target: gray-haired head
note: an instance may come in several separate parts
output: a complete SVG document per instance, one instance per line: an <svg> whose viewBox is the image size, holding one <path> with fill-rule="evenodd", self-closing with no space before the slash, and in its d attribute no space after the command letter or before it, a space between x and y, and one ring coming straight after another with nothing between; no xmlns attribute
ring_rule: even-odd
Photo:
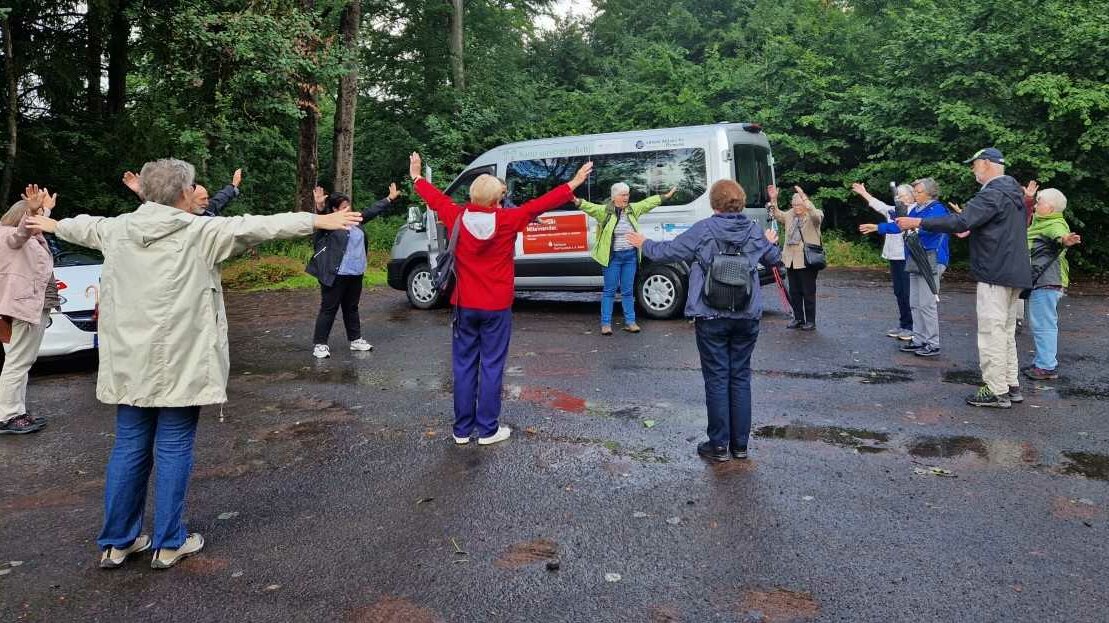
<svg viewBox="0 0 1109 623"><path fill-rule="evenodd" d="M915 203L912 185L903 183L896 186L895 191L895 201L902 203L906 207L908 207Z"/></svg>
<svg viewBox="0 0 1109 623"><path fill-rule="evenodd" d="M191 193L195 178L195 169L192 164L178 159L168 158L145 163L140 173L142 190L145 200L169 206L175 206L181 198L183 193L188 195L190 205L192 201Z"/></svg>
<svg viewBox="0 0 1109 623"><path fill-rule="evenodd" d="M930 199L937 199L939 191L938 184L933 178L927 177L914 181L912 185L913 187L920 186L923 192L928 195Z"/></svg>
<svg viewBox="0 0 1109 623"><path fill-rule="evenodd" d="M618 195L630 192L630 187L625 182L619 182L612 185L610 191L610 198L616 198Z"/></svg>
<svg viewBox="0 0 1109 623"><path fill-rule="evenodd" d="M1054 212L1059 213L1065 211L1067 204L1067 199L1063 193L1057 189L1053 188L1048 188L1039 191L1036 197L1038 201L1050 206Z"/></svg>

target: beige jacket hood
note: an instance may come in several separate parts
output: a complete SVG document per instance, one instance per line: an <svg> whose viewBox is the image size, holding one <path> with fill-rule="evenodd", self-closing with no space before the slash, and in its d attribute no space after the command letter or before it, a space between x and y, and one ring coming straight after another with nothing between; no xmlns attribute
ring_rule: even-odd
<svg viewBox="0 0 1109 623"><path fill-rule="evenodd" d="M99 312L99 371L96 394L103 403L153 407L174 407L225 403L229 364L226 316L220 276L219 263L265 240L309 235L313 230L313 215L304 213L222 218L193 215L166 205L147 202L131 213L112 218L81 216L59 221L56 234L65 241L102 251L105 259L101 278Z"/></svg>

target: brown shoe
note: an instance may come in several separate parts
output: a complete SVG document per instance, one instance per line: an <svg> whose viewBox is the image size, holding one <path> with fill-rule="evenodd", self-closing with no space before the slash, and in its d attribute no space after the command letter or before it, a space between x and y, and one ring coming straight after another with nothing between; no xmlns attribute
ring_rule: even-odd
<svg viewBox="0 0 1109 623"><path fill-rule="evenodd" d="M600 334L603 336L609 336L613 335L613 331L610 325L605 325L601 327Z"/></svg>
<svg viewBox="0 0 1109 623"><path fill-rule="evenodd" d="M623 327L623 330L630 333L637 333L642 332L640 328L637 324L633 323Z"/></svg>

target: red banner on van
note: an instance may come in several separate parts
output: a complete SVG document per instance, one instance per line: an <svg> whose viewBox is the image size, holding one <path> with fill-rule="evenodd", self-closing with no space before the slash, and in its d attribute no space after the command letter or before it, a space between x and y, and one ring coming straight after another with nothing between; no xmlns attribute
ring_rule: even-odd
<svg viewBox="0 0 1109 623"><path fill-rule="evenodd" d="M587 219L584 213L572 213L567 215L549 216L542 216L537 221L528 225L523 234L523 253L527 255L584 251L588 250L587 231Z"/></svg>

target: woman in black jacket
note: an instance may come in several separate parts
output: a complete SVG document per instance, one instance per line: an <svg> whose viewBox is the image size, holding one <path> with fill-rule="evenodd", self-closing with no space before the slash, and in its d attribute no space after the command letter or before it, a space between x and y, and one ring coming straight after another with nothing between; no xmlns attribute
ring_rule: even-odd
<svg viewBox="0 0 1109 623"><path fill-rule="evenodd" d="M358 308L367 261L368 242L360 226L349 230L333 231L317 231L313 238L314 253L305 270L319 280L321 287L321 306L315 323L313 355L317 358L330 357L328 338L338 310L342 309L344 323L351 351L370 351L374 347L362 338ZM316 211L322 214L351 210L351 199L342 193L332 193L329 197L321 187L315 187ZM385 212L400 193L395 184L390 184L388 197L378 201L361 213L364 222Z"/></svg>

